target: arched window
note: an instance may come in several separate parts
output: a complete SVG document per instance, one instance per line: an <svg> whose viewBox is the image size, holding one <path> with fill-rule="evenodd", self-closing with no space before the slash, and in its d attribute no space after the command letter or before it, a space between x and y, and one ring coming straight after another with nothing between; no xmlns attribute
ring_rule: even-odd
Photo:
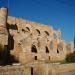
<svg viewBox="0 0 75 75"><path fill-rule="evenodd" d="M40 32L37 28L36 30L38 33L39 35L40 33Z"/></svg>
<svg viewBox="0 0 75 75"><path fill-rule="evenodd" d="M37 56L35 56L35 60L37 60Z"/></svg>
<svg viewBox="0 0 75 75"><path fill-rule="evenodd" d="M37 49L35 45L32 45L31 50L32 52L37 53Z"/></svg>
<svg viewBox="0 0 75 75"><path fill-rule="evenodd" d="M22 30L24 33L30 31L30 30L27 26L26 29L21 28L23 29Z"/></svg>
<svg viewBox="0 0 75 75"><path fill-rule="evenodd" d="M59 50L57 48L57 53L59 53Z"/></svg>
<svg viewBox="0 0 75 75"><path fill-rule="evenodd" d="M30 31L29 27L26 27L27 30Z"/></svg>
<svg viewBox="0 0 75 75"><path fill-rule="evenodd" d="M49 37L49 33L47 31L43 31L48 35Z"/></svg>
<svg viewBox="0 0 75 75"><path fill-rule="evenodd" d="M23 29L22 30L25 34L25 29Z"/></svg>
<svg viewBox="0 0 75 75"><path fill-rule="evenodd" d="M46 47L46 53L49 53L49 50L47 46Z"/></svg>

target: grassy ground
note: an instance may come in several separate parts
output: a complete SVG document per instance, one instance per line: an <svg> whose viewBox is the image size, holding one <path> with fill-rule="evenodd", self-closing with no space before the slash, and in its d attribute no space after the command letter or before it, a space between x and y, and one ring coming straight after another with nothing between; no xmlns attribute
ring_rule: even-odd
<svg viewBox="0 0 75 75"><path fill-rule="evenodd" d="M67 64L70 63L65 60L61 60L63 61L45 61L48 63L56 63L63 64Z"/></svg>

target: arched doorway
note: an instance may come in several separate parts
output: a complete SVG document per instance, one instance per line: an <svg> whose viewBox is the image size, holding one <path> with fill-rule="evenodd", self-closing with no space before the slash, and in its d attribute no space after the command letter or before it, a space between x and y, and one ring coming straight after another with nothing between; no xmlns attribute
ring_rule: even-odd
<svg viewBox="0 0 75 75"><path fill-rule="evenodd" d="M49 53L49 50L47 46L46 47L46 53Z"/></svg>
<svg viewBox="0 0 75 75"><path fill-rule="evenodd" d="M31 52L37 53L37 49L35 45L32 45L31 50Z"/></svg>

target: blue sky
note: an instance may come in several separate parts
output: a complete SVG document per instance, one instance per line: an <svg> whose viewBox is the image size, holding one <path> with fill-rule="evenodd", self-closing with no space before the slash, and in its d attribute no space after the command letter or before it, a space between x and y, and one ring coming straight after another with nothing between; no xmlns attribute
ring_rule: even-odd
<svg viewBox="0 0 75 75"><path fill-rule="evenodd" d="M16 16L17 17L26 19L32 21L45 24L53 26L54 29L58 29L61 28L62 32L62 38L67 41L73 41L75 34L75 0L4 0L0 0L0 7L4 6L7 7L8 7L8 15L12 16ZM9 3L7 2L9 1Z"/></svg>

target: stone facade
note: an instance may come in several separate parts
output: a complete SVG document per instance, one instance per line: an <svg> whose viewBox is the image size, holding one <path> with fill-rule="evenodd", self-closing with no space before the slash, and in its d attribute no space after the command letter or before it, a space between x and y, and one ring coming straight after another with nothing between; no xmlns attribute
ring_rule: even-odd
<svg viewBox="0 0 75 75"><path fill-rule="evenodd" d="M0 34L0 43L1 43L5 46L7 47L7 53L9 50L9 54L13 56L14 58L14 59L23 64L27 63L34 60L52 61L55 61L64 60L66 55L68 52L68 46L67 46L68 44L62 40L61 33L60 29L56 30L55 30L50 26L37 23L21 19L13 17L7 16L7 9L5 8L1 8L0 11L0 30L1 28L0 32L3 32L3 34ZM69 52L73 52L73 44L70 43Z"/></svg>

